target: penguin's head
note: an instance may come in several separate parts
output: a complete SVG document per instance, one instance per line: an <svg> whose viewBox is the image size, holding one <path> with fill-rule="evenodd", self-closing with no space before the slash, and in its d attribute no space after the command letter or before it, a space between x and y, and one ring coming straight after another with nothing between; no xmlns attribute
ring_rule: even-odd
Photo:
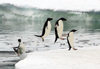
<svg viewBox="0 0 100 69"><path fill-rule="evenodd" d="M49 21L53 20L53 18L47 18L48 22Z"/></svg>
<svg viewBox="0 0 100 69"><path fill-rule="evenodd" d="M18 42L21 42L21 39L18 39Z"/></svg>
<svg viewBox="0 0 100 69"><path fill-rule="evenodd" d="M78 31L74 29L72 30L71 31L71 32L75 32Z"/></svg>
<svg viewBox="0 0 100 69"><path fill-rule="evenodd" d="M58 20L67 21L67 19L66 19L62 17L63 18L61 18Z"/></svg>

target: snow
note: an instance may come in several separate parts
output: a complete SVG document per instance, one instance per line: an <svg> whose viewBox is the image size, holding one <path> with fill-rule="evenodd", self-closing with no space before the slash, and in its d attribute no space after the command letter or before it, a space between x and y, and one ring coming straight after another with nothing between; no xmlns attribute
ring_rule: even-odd
<svg viewBox="0 0 100 69"><path fill-rule="evenodd" d="M92 47L78 48L78 50L76 51L73 50L69 51L66 49L51 50L47 51L37 52L28 53L27 57L23 60L19 61L15 66L15 69L100 69L100 46L90 46Z"/></svg>

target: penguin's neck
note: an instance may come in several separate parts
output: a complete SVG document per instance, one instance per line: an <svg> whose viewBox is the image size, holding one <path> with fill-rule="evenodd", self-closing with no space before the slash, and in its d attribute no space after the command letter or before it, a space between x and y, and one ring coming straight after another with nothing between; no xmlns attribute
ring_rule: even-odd
<svg viewBox="0 0 100 69"><path fill-rule="evenodd" d="M20 45L23 43L19 42L19 48L20 46Z"/></svg>
<svg viewBox="0 0 100 69"><path fill-rule="evenodd" d="M50 20L49 22L48 20L48 24L51 24Z"/></svg>
<svg viewBox="0 0 100 69"><path fill-rule="evenodd" d="M61 20L59 20L59 25L63 25L63 21Z"/></svg>
<svg viewBox="0 0 100 69"><path fill-rule="evenodd" d="M22 42L19 42L19 46L21 43Z"/></svg>
<svg viewBox="0 0 100 69"><path fill-rule="evenodd" d="M48 21L48 28L51 29L51 23L52 22Z"/></svg>
<svg viewBox="0 0 100 69"><path fill-rule="evenodd" d="M69 36L73 37L74 33L72 32L70 32Z"/></svg>

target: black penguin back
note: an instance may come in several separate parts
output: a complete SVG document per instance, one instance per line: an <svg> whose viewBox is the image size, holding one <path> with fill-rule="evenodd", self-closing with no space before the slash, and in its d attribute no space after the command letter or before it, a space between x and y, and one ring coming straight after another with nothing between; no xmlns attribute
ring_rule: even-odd
<svg viewBox="0 0 100 69"><path fill-rule="evenodd" d="M42 36L44 35L46 30L45 30L48 25L48 20L47 20L44 25L43 28L41 37Z"/></svg>
<svg viewBox="0 0 100 69"><path fill-rule="evenodd" d="M69 38L69 34L68 32L67 40L69 49L67 50L71 50L71 45L68 38Z"/></svg>
<svg viewBox="0 0 100 69"><path fill-rule="evenodd" d="M58 19L57 22L55 24L55 43L59 37L58 35L57 26L59 26L58 20L59 21Z"/></svg>
<svg viewBox="0 0 100 69"><path fill-rule="evenodd" d="M58 34L57 27L55 27L55 43L59 37Z"/></svg>

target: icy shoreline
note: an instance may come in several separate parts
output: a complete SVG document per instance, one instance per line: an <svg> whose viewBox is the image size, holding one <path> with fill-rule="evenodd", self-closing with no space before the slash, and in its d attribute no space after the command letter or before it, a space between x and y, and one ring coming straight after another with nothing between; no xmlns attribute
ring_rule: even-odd
<svg viewBox="0 0 100 69"><path fill-rule="evenodd" d="M93 46L89 47L81 48L76 51L70 50L72 51L68 51L65 49L54 50L39 52L35 52L29 53L27 57L23 60L19 61L15 66L15 69L100 69L100 61L99 63L100 59L100 54L99 56L100 50L100 46Z"/></svg>

